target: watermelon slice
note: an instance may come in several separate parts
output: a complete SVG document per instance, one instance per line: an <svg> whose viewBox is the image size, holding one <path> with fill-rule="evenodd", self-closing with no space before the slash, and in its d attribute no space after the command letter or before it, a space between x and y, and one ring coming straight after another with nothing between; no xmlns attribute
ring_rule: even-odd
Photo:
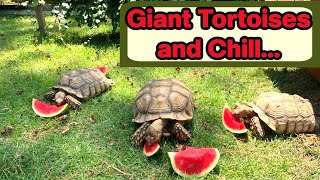
<svg viewBox="0 0 320 180"><path fill-rule="evenodd" d="M175 172L180 175L186 177L191 177L195 176L196 177L203 176L209 173L217 164L219 160L220 156L218 149L212 147L208 148L196 148L188 147L184 150L182 150L178 152L168 152L169 158L170 158L171 164Z"/></svg>
<svg viewBox="0 0 320 180"><path fill-rule="evenodd" d="M227 130L228 130L233 133L240 134L246 133L247 131L247 129L242 121L238 118L234 116L233 115L231 110L229 106L226 104L224 107L222 116L222 120L223 124Z"/></svg>
<svg viewBox="0 0 320 180"><path fill-rule="evenodd" d="M38 115L42 117L53 117L59 115L63 113L68 109L69 105L68 104L60 105L62 106L57 106L49 104L48 104L37 99L33 98L32 105L33 111Z"/></svg>
<svg viewBox="0 0 320 180"><path fill-rule="evenodd" d="M98 69L103 73L106 75L108 72L108 70L106 66L98 66L97 69Z"/></svg>
<svg viewBox="0 0 320 180"><path fill-rule="evenodd" d="M145 155L148 157L154 155L160 148L160 147L159 143L155 143L151 145L149 145L146 143L145 142L143 149L144 156Z"/></svg>

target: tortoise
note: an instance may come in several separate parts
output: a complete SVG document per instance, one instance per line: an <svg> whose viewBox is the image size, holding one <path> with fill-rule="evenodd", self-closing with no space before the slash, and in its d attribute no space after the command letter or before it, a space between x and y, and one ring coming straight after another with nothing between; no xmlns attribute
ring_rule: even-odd
<svg viewBox="0 0 320 180"><path fill-rule="evenodd" d="M233 115L244 120L244 123L248 129L251 129L253 134L259 137L265 137L265 135L271 132L278 134L308 133L316 133L319 129L319 122L316 118L314 114L313 108L309 100L295 94L291 95L287 93L271 92L267 92L259 95L250 103L240 104L236 102L235 107L233 110Z"/></svg>
<svg viewBox="0 0 320 180"><path fill-rule="evenodd" d="M57 85L53 86L51 91L45 94L45 98L51 99L55 101L57 105L61 105L67 103L74 109L80 108L82 104L81 102L97 96L114 86L115 84L111 79L107 78L101 70L97 68L93 69L87 68L82 68L66 72L61 75Z"/></svg>
<svg viewBox="0 0 320 180"><path fill-rule="evenodd" d="M167 137L173 134L180 141L185 141L191 138L191 134L184 127L184 122L192 120L194 107L193 100L193 95L188 87L177 79L160 79L156 80L152 80L145 84L135 97L134 118L132 121L136 123L142 124L135 132L132 136L132 143L134 147L138 147L144 143L148 143L150 145L159 142L162 136Z"/></svg>

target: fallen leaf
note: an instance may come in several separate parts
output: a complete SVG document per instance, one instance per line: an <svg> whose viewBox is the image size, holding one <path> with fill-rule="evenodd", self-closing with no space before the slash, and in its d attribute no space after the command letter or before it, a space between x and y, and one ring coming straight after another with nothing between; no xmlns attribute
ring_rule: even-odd
<svg viewBox="0 0 320 180"><path fill-rule="evenodd" d="M2 112L8 112L9 110L10 109L6 107L2 109Z"/></svg>
<svg viewBox="0 0 320 180"><path fill-rule="evenodd" d="M200 121L202 122L201 125L205 130L212 131L213 129L212 125L211 125L207 122L204 120Z"/></svg>
<svg viewBox="0 0 320 180"><path fill-rule="evenodd" d="M226 179L223 175L222 177L218 177L218 180L226 180Z"/></svg>
<svg viewBox="0 0 320 180"><path fill-rule="evenodd" d="M92 123L92 124L96 122L96 119L92 114L89 119L90 123Z"/></svg>
<svg viewBox="0 0 320 180"><path fill-rule="evenodd" d="M35 135L40 134L38 133L42 130L39 128L35 128L33 131L33 135Z"/></svg>
<svg viewBox="0 0 320 180"><path fill-rule="evenodd" d="M89 171L88 169L87 174L90 178L93 174L94 173L90 170Z"/></svg>
<svg viewBox="0 0 320 180"><path fill-rule="evenodd" d="M0 132L1 137L2 136L5 136L11 134L13 129L15 128L11 125L8 125L5 129Z"/></svg>
<svg viewBox="0 0 320 180"><path fill-rule="evenodd" d="M75 125L79 124L75 121L73 121L68 124L70 125Z"/></svg>
<svg viewBox="0 0 320 180"><path fill-rule="evenodd" d="M308 147L313 145L317 142L319 141L319 137L317 135L313 134L299 134L299 136L302 141L304 145Z"/></svg>
<svg viewBox="0 0 320 180"><path fill-rule="evenodd" d="M112 139L108 141L108 144L111 146L115 144L115 141Z"/></svg>
<svg viewBox="0 0 320 180"><path fill-rule="evenodd" d="M65 114L66 115L59 116L57 119L60 121L65 121L66 120L68 116Z"/></svg>
<svg viewBox="0 0 320 180"><path fill-rule="evenodd" d="M45 52L42 53L44 56L45 57L49 59L51 59L51 53L47 52Z"/></svg>
<svg viewBox="0 0 320 180"><path fill-rule="evenodd" d="M124 175L128 176L132 178L133 176L133 175L128 173L124 171L119 169L119 168L112 166L107 166L110 167L115 170L122 175Z"/></svg>
<svg viewBox="0 0 320 180"><path fill-rule="evenodd" d="M230 145L227 143L222 143L223 148L224 147L228 147Z"/></svg>
<svg viewBox="0 0 320 180"><path fill-rule="evenodd" d="M65 127L62 131L61 133L64 135L71 129L69 127Z"/></svg>

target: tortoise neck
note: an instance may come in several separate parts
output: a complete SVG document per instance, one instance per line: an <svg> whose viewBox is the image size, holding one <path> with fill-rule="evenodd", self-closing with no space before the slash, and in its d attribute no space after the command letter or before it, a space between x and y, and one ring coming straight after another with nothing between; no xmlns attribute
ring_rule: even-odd
<svg viewBox="0 0 320 180"><path fill-rule="evenodd" d="M167 120L162 119L158 119L154 121L151 125L152 127L160 131L162 131L163 127L165 127L168 122Z"/></svg>

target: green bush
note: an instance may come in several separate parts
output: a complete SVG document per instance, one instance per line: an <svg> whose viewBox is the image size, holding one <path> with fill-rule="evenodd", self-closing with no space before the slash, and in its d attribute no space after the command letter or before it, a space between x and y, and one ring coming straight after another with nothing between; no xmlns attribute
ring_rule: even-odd
<svg viewBox="0 0 320 180"><path fill-rule="evenodd" d="M112 21L113 31L115 31L119 25L120 13L119 15L120 8L124 3L130 1L128 0L72 0L64 0L55 6L52 12L56 15L58 21L57 22L61 24L66 24L68 18L72 17L77 21L80 26L85 24L91 27L97 27L101 23L110 20Z"/></svg>

